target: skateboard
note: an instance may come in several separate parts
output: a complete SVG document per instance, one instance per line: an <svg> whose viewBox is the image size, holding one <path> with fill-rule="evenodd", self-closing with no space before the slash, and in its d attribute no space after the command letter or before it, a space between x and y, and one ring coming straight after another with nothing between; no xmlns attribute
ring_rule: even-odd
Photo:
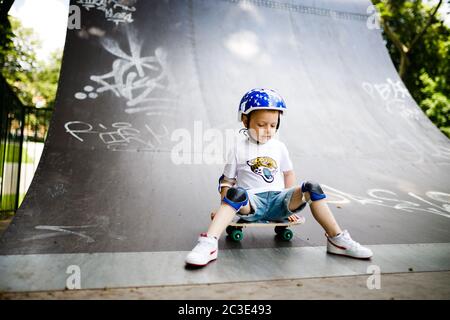
<svg viewBox="0 0 450 320"><path fill-rule="evenodd" d="M275 232L278 237L285 241L290 241L293 236L293 231L289 227L305 223L305 219L303 216L299 216L299 220L292 222L287 220L282 222L262 220L257 221L253 222L249 222L242 219L236 220L230 223L226 229L227 233L232 240L237 242L241 241L244 237L243 228L260 227L274 227Z"/></svg>

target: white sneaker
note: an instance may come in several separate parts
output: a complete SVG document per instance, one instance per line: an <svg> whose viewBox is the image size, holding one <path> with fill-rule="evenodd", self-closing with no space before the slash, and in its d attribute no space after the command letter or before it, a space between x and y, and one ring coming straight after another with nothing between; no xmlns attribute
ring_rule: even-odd
<svg viewBox="0 0 450 320"><path fill-rule="evenodd" d="M371 250L361 245L357 242L353 240L347 230L344 230L342 233L334 237L329 237L327 234L327 252L333 254L342 255L360 259L370 259L373 255Z"/></svg>
<svg viewBox="0 0 450 320"><path fill-rule="evenodd" d="M186 256L185 262L190 265L201 266L205 266L210 262L217 259L218 253L218 240L214 237L208 237L206 233L202 233L198 239L198 243L190 253Z"/></svg>

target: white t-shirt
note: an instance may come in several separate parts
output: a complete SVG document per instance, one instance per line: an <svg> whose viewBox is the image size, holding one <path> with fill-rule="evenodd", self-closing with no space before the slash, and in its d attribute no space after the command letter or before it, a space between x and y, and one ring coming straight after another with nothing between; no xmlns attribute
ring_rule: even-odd
<svg viewBox="0 0 450 320"><path fill-rule="evenodd" d="M224 176L230 179L236 179L237 186L241 187L255 194L268 191L280 191L285 189L283 172L292 170L293 166L287 149L284 143L274 138L263 144L257 144L247 137L239 137L236 141L235 145L229 151L227 157L227 161L223 172Z"/></svg>

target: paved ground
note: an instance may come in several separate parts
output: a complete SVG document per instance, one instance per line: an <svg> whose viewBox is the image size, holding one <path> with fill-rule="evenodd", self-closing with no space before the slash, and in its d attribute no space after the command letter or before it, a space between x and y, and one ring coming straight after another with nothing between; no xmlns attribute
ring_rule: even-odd
<svg viewBox="0 0 450 320"><path fill-rule="evenodd" d="M367 276L336 277L328 278L299 279L276 281L246 282L238 285L232 284L166 286L114 289L40 292L28 293L0 293L0 299L148 299L153 300L176 299L199 299L203 300L212 299L280 299L284 300L291 299L433 299L450 299L450 271L446 272L434 272L387 274L381 275L381 288L369 290L367 286Z"/></svg>

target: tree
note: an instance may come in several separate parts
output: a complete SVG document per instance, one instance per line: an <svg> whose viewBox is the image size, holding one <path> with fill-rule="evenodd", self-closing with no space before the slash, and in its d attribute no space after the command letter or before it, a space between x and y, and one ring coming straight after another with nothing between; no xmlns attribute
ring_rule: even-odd
<svg viewBox="0 0 450 320"><path fill-rule="evenodd" d="M52 52L50 57L48 61L39 61L37 71L35 74L34 81L34 85L37 90L37 92L41 94L41 96L47 107L53 107L55 102L57 88L61 65L62 54L62 50L57 50Z"/></svg>
<svg viewBox="0 0 450 320"><path fill-rule="evenodd" d="M383 27L388 50L401 78L412 95L422 109L443 133L450 137L450 86L448 82L450 73L450 63L448 58L450 54L450 30L445 24L438 11L444 1L439 0L435 6L430 6L420 0L386 0L380 1L374 1L381 14L381 23Z"/></svg>
<svg viewBox="0 0 450 320"><path fill-rule="evenodd" d="M4 31L9 40L3 41L4 45L0 48L0 61L2 65L2 74L17 96L24 105L33 106L40 106L53 107L55 98L57 85L59 76L62 52L59 50L53 53L48 61L41 61L37 59L35 51L40 47L40 41L34 33L32 29L23 27L18 19L10 16L9 19L10 30L5 27Z"/></svg>
<svg viewBox="0 0 450 320"><path fill-rule="evenodd" d="M436 22L436 15L439 8L442 4L442 0L439 0L438 4L433 8L427 16L427 13L423 12L425 6L422 5L422 1L390 1L380 2L378 7L382 10L381 21L386 35L398 51L400 55L399 70L399 76L403 79L410 61L411 52L426 33L433 22ZM398 30L401 27L405 27L408 25L402 22L406 20L413 20L417 23L413 25L413 29L408 30L413 32L405 32L407 30L403 30L401 37L398 31L394 31L390 26L391 24L395 24L394 28ZM393 15L397 17L401 16L400 20L396 21L392 19Z"/></svg>
<svg viewBox="0 0 450 320"><path fill-rule="evenodd" d="M8 12L13 4L14 0L0 0L0 66L4 66L4 59L6 55L9 51L13 50L13 42L12 40L14 36L11 29L11 25L8 19Z"/></svg>

